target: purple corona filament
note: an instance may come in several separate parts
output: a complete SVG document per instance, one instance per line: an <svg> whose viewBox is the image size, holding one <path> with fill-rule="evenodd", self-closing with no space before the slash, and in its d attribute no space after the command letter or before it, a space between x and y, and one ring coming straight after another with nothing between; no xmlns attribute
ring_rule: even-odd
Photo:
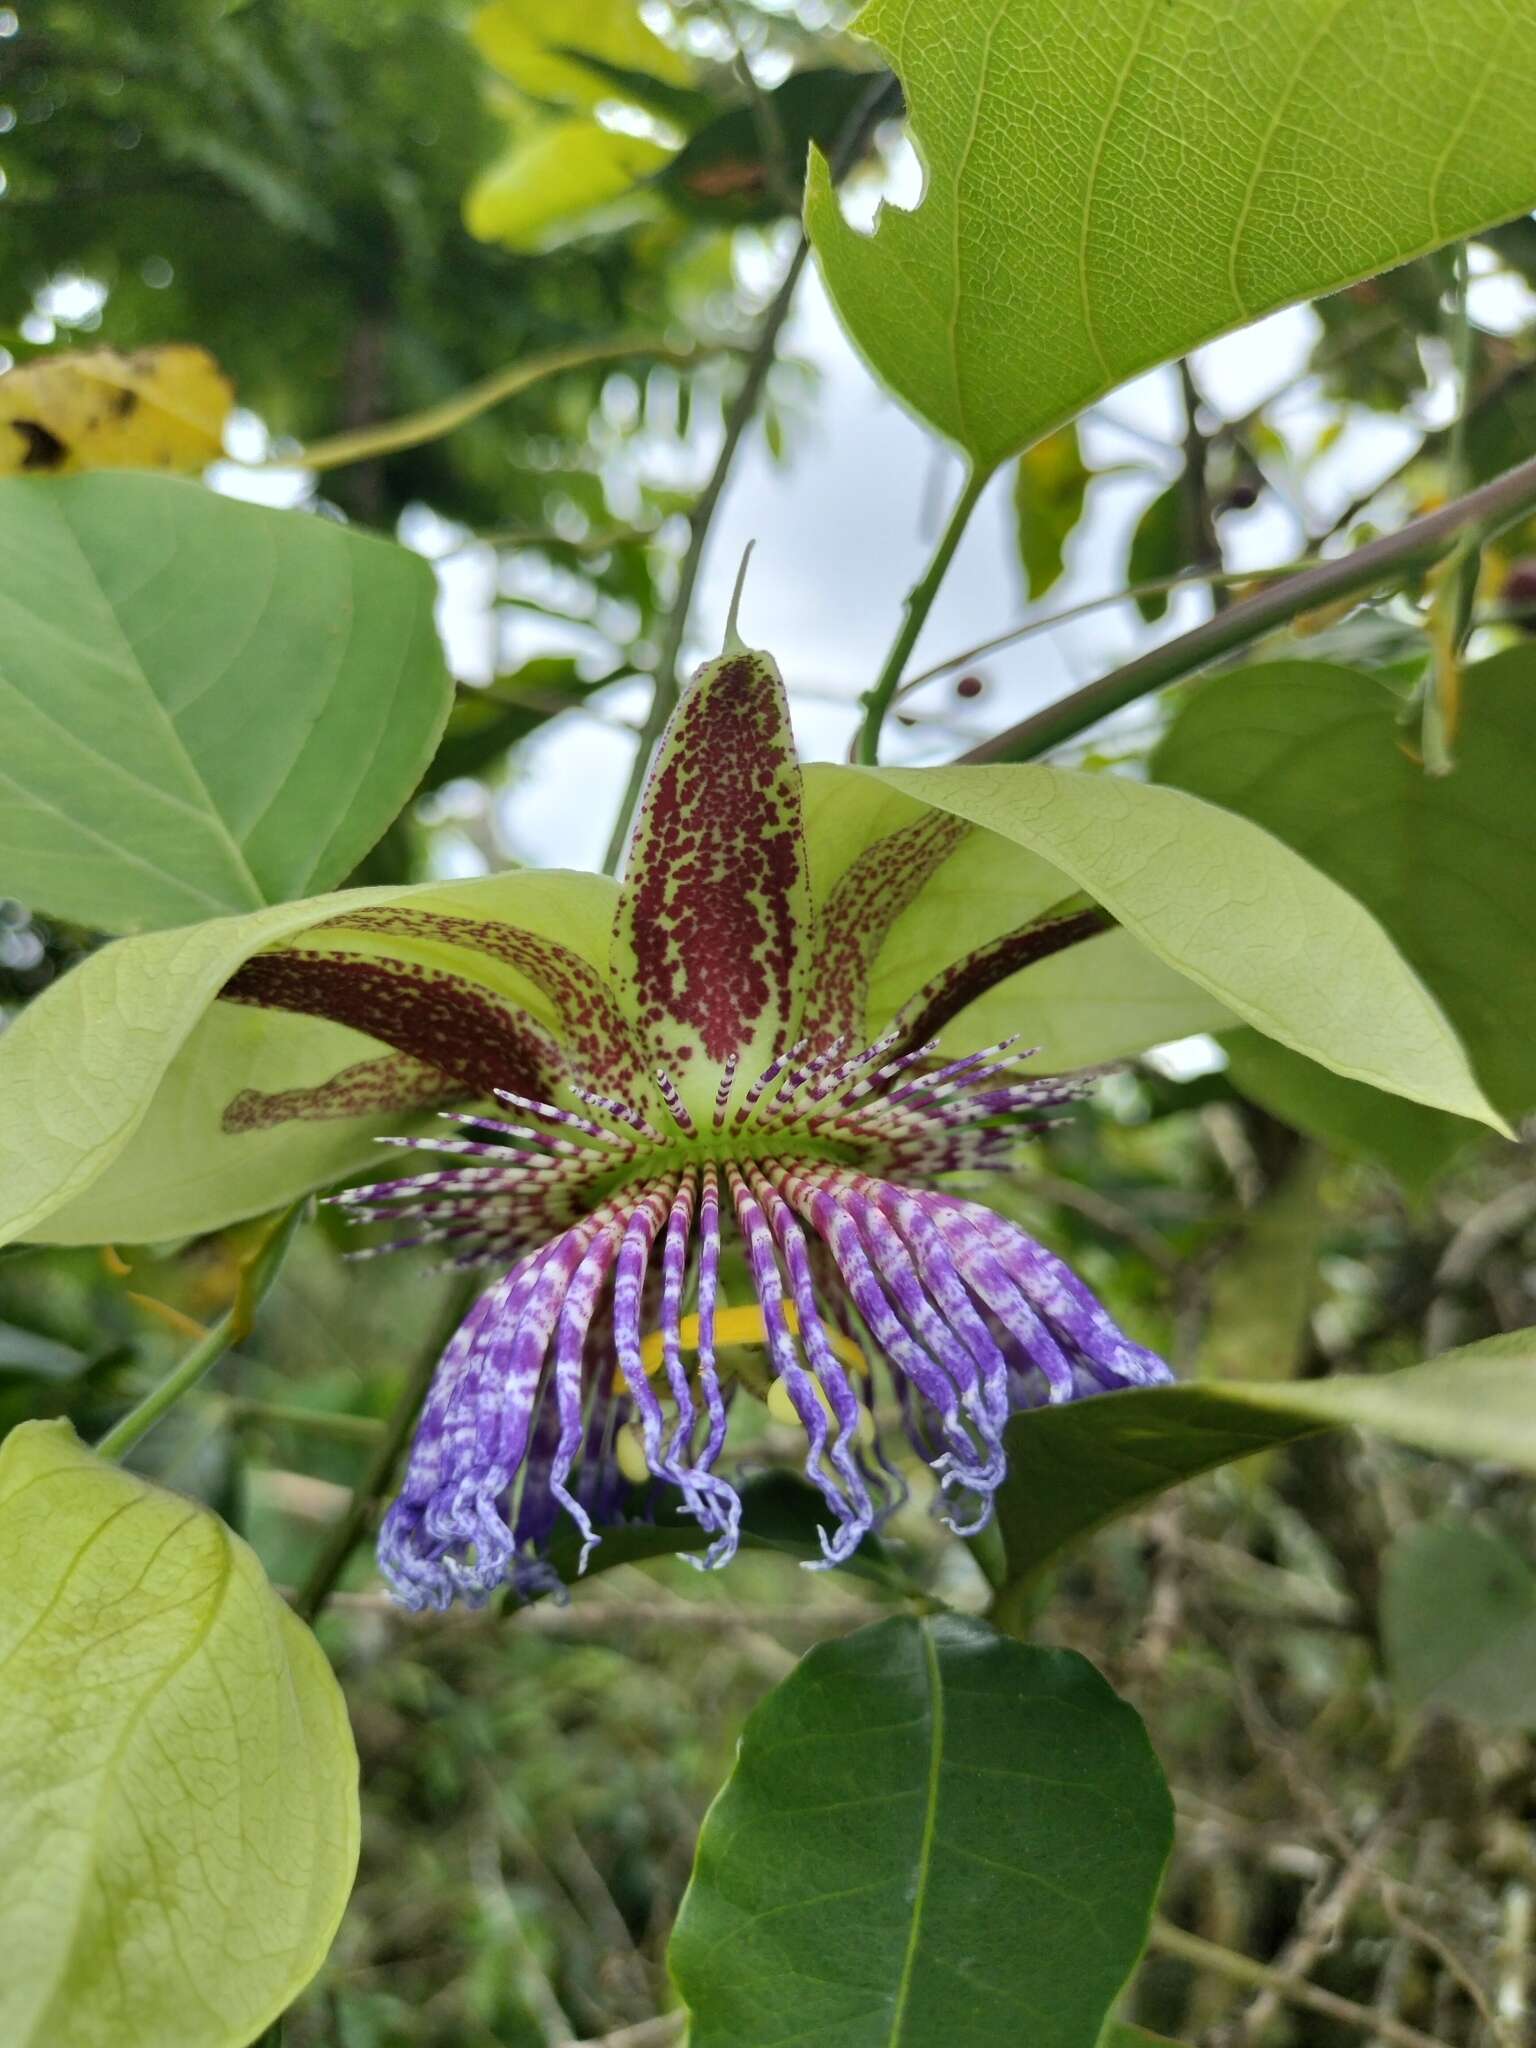
<svg viewBox="0 0 1536 2048"><path fill-rule="evenodd" d="M649 1121L627 1104L582 1090L580 1100L613 1116L615 1128L522 1098L530 1124L495 1126L505 1143L450 1138L390 1141L455 1157L441 1169L337 1196L356 1221L411 1220L411 1243L509 1266L508 1277L479 1303L445 1358L419 1443L380 1540L385 1575L407 1605L477 1601L508 1580L530 1595L550 1581L540 1532L561 1513L576 1523L583 1561L599 1538L595 1508L620 1502L631 1474L660 1481L710 1538L699 1564L724 1564L738 1544L740 1496L719 1469L728 1409L713 1336L722 1311L721 1251L727 1225L741 1247L768 1370L805 1438L805 1474L826 1505L819 1567L841 1563L897 1503L900 1477L872 1422L876 1362L897 1376L909 1443L935 1470L950 1525L967 1534L984 1523L1005 1469L1002 1429L1016 1409L1168 1378L1163 1362L1131 1342L1070 1268L1007 1219L954 1192L909 1180L1011 1164L1023 1112L1080 1095L1077 1075L998 1084L1012 1040L922 1073L882 1041L851 1056L837 1039L798 1066L777 1054L746 1089L747 1131L703 1141L670 1075L653 1077L680 1133L650 1164L630 1137Z"/></svg>

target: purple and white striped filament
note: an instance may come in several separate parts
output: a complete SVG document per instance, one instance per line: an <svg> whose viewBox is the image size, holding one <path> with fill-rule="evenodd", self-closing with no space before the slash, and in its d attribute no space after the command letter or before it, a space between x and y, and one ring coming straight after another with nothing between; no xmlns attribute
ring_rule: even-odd
<svg viewBox="0 0 1536 2048"><path fill-rule="evenodd" d="M851 1055L843 1042L792 1045L736 1096L734 1061L723 1072L708 1133L702 1135L668 1073L654 1076L673 1131L663 1134L642 1111L573 1086L580 1110L504 1095L517 1123L469 1115L454 1136L385 1141L453 1157L455 1164L336 1196L358 1222L405 1220L411 1233L372 1249L434 1244L456 1265L502 1262L507 1271L474 1305L444 1355L418 1425L405 1479L380 1533L380 1564L396 1595L413 1609L481 1602L505 1583L527 1596L557 1583L546 1553L562 1516L580 1536L580 1565L642 1475L671 1492L707 1537L701 1568L727 1563L739 1543L740 1496L719 1470L734 1382L718 1356L723 1246L734 1238L750 1288L768 1377L805 1433L805 1473L827 1506L818 1569L843 1562L898 1504L904 1488L873 1423L876 1360L892 1373L908 1438L936 1473L952 1527L967 1534L983 1524L1005 1471L1003 1428L1017 1409L1170 1378L1162 1360L1132 1342L1067 1265L998 1213L932 1182L941 1174L1006 1166L1032 1118L1081 1094L1093 1076L1024 1077L1010 1044L941 1064L930 1046L897 1055L895 1032Z"/></svg>

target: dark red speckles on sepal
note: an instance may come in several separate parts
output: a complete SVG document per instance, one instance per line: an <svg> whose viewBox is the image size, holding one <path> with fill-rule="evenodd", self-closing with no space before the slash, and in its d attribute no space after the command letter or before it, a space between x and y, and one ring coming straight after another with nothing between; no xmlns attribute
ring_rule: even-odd
<svg viewBox="0 0 1536 2048"><path fill-rule="evenodd" d="M638 819L614 927L614 975L634 987L638 1018L658 1060L687 1084L699 1073L699 1053L717 1068L731 1055L770 1057L794 1038L810 956L810 908L800 780L783 686L776 666L766 653L744 650L726 654L700 669L672 721L653 769Z"/></svg>
<svg viewBox="0 0 1536 2048"><path fill-rule="evenodd" d="M549 1001L559 1020L559 1038L575 1073L590 1084L632 1101L649 1096L649 1062L626 1012L601 972L569 947L552 938L498 920L477 919L401 906L374 906L351 910L327 920L318 930L372 933L431 941L472 952L514 969Z"/></svg>
<svg viewBox="0 0 1536 2048"><path fill-rule="evenodd" d="M1114 921L1105 910L1093 906L1064 915L1047 914L993 940L957 960L930 981L903 1008L894 1028L896 1053L903 1053L936 1037L955 1016L1000 983L1050 955L1109 930Z"/></svg>
<svg viewBox="0 0 1536 2048"><path fill-rule="evenodd" d="M931 810L915 822L870 844L841 876L816 917L815 968L802 1026L813 1047L844 1035L856 1040L863 1034L870 969L898 916L913 903L926 884L973 829L969 821L944 811Z"/></svg>
<svg viewBox="0 0 1536 2048"><path fill-rule="evenodd" d="M350 1027L427 1064L479 1095L500 1089L542 1097L558 1087L566 1067L556 1040L530 1017L487 990L444 971L401 959L293 949L254 956L223 986L222 999L327 1019Z"/></svg>
<svg viewBox="0 0 1536 2048"><path fill-rule="evenodd" d="M230 1136L294 1121L326 1121L403 1113L463 1101L470 1090L435 1066L401 1052L347 1065L324 1083L278 1091L242 1090L227 1104L220 1125Z"/></svg>

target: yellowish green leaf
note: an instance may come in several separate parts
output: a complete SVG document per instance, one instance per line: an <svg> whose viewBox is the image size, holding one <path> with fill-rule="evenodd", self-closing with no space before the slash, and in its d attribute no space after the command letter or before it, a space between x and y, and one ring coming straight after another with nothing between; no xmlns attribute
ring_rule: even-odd
<svg viewBox="0 0 1536 2048"><path fill-rule="evenodd" d="M615 96L611 80L580 63L582 53L609 65L675 84L687 83L692 69L685 55L660 39L643 23L635 0L582 0L578 8L569 0L492 0L475 14L470 29L472 40L486 60L530 97L588 109Z"/></svg>
<svg viewBox="0 0 1536 2048"><path fill-rule="evenodd" d="M314 1090L387 1051L377 1040L339 1024L216 1002L218 992L243 961L345 909L398 905L495 920L558 940L598 966L605 960L616 885L597 875L518 872L458 883L351 891L111 944L94 953L26 1008L0 1039L0 1243L18 1236L59 1243L142 1242L200 1232L275 1207L363 1165L379 1132L401 1128L399 1111L334 1108L230 1129L225 1118L234 1100ZM507 968L473 953L391 938L384 950L466 974L547 1023L556 1021L542 992Z"/></svg>
<svg viewBox="0 0 1536 2048"><path fill-rule="evenodd" d="M1037 599L1051 589L1063 573L1065 544L1083 512L1086 490L1091 473L1084 463L1076 427L1069 425L1046 437L1020 457L1015 480L1014 501L1020 556L1028 598Z"/></svg>
<svg viewBox="0 0 1536 2048"><path fill-rule="evenodd" d="M1475 1082L1458 1035L1381 926L1353 896L1247 819L1171 790L1117 776L1033 765L847 771L965 817L1048 863L1101 903L1133 938L1239 1018L1345 1076L1504 1128ZM934 914L927 894L915 905L914 927ZM937 927L927 935L935 951L946 935Z"/></svg>
<svg viewBox="0 0 1536 2048"><path fill-rule="evenodd" d="M1370 674L1323 662L1265 663L1213 678L1191 693L1153 758L1154 775L1253 820L1349 890L1379 921L1455 1025L1488 1098L1511 1120L1536 1107L1536 756L1536 648L1516 647L1466 669L1455 773L1434 777L1414 759L1398 696Z"/></svg>
<svg viewBox="0 0 1536 2048"><path fill-rule="evenodd" d="M0 2040L20 2048L244 2048L290 2001L321 1965L348 1899L358 1852L357 1760L340 1691L316 1640L272 1591L253 1552L208 1511L93 1457L64 1422L27 1422L12 1432L0 1454L0 1820Z"/></svg>
<svg viewBox="0 0 1536 2048"><path fill-rule="evenodd" d="M478 176L465 198L464 218L475 238L525 252L535 252L560 239L563 231L636 193L641 181L669 160L672 152L649 138L617 131L577 115L521 131L505 153Z"/></svg>

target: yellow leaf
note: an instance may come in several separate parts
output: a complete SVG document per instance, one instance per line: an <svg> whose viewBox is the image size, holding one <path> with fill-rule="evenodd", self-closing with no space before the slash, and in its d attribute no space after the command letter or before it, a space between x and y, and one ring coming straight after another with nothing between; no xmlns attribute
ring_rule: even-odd
<svg viewBox="0 0 1536 2048"><path fill-rule="evenodd" d="M671 151L645 138L610 130L582 117L571 117L531 130L515 140L509 150L478 177L464 200L465 225L476 238L520 251L536 251L550 245L568 223L581 219L633 193L640 180L670 159Z"/></svg>
<svg viewBox="0 0 1536 2048"><path fill-rule="evenodd" d="M171 344L124 354L105 348L40 358L0 375L0 475L24 472L57 475L112 468L194 471L221 454L223 424L233 404L233 388L211 356L198 346Z"/></svg>
<svg viewBox="0 0 1536 2048"><path fill-rule="evenodd" d="M474 16L469 34L480 53L506 77L532 97L587 109L615 97L615 84L565 51L587 53L606 63L670 83L685 84L692 74L686 57L657 38L641 20L634 0L584 0L578 9L568 0L492 0Z"/></svg>

